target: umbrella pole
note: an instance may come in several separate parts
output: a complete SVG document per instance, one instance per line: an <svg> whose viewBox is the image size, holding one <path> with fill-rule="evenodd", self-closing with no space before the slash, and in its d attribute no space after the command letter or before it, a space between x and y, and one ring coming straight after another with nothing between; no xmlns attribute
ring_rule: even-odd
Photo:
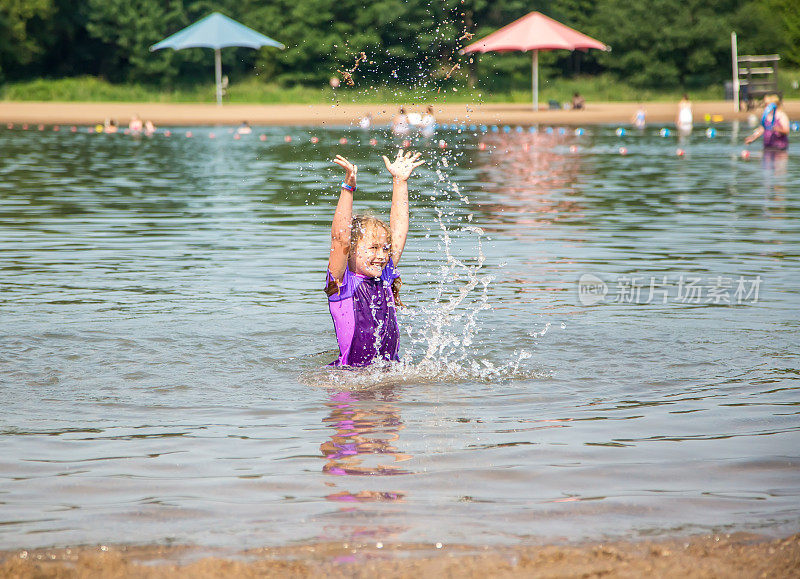
<svg viewBox="0 0 800 579"><path fill-rule="evenodd" d="M533 50L532 61L532 81L533 103L533 111L539 111L538 86L538 50Z"/></svg>
<svg viewBox="0 0 800 579"><path fill-rule="evenodd" d="M217 105L220 106L222 105L221 67L221 51L218 47L215 51L215 66L216 88L216 95Z"/></svg>

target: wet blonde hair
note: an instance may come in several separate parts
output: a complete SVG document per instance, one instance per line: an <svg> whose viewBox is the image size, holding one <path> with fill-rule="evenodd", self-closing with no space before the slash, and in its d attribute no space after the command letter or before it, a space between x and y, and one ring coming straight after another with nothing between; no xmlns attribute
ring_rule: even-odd
<svg viewBox="0 0 800 579"><path fill-rule="evenodd" d="M383 230L386 234L387 238L391 243L391 229L385 222L378 218L368 214L357 215L352 218L351 226L350 251L354 251L359 241L365 236L367 232L371 231L377 228Z"/></svg>
<svg viewBox="0 0 800 579"><path fill-rule="evenodd" d="M765 105L774 104L778 105L781 101L780 97L776 94L767 94L769 95L765 95L763 100Z"/></svg>
<svg viewBox="0 0 800 579"><path fill-rule="evenodd" d="M351 222L350 253L353 253L359 241L369 232L377 228L381 229L385 232L390 245L390 253L391 251L391 239L392 239L390 226L380 219L369 214L354 215ZM399 292L402 285L400 278L396 278L392 283L392 292L396 304L402 307L404 305L399 297ZM339 292L339 286L334 280L330 280L325 289L326 294L330 296Z"/></svg>

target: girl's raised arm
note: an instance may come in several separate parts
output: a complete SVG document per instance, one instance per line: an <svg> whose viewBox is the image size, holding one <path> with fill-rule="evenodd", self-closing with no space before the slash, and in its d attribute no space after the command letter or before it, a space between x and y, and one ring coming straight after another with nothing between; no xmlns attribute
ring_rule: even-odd
<svg viewBox="0 0 800 579"><path fill-rule="evenodd" d="M353 193L356 188L357 167L338 154L333 162L345 169L346 173L333 219L331 233L331 244L328 267L330 274L337 282L341 282L347 267L350 248L350 243L352 216Z"/></svg>
<svg viewBox="0 0 800 579"><path fill-rule="evenodd" d="M408 180L414 169L425 162L418 160L421 154L410 152L404 154L402 148L398 153L394 162L390 163L387 157L383 156L386 167L393 177L393 189L390 219L390 227L392 235L391 244L391 257L395 267L399 263L406 241L409 227Z"/></svg>

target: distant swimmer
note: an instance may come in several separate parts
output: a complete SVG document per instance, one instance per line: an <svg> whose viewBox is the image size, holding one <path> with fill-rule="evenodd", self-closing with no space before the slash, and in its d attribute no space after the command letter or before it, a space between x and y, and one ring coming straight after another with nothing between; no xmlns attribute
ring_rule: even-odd
<svg viewBox="0 0 800 579"><path fill-rule="evenodd" d="M252 133L252 129L248 122L245 120L240 124L236 131L238 135L239 134L242 135L246 134L250 134Z"/></svg>
<svg viewBox="0 0 800 579"><path fill-rule="evenodd" d="M378 361L398 361L399 331L395 305L402 305L399 300L400 275L396 268L399 262L405 245L409 227L408 180L414 169L423 164L418 153L404 153L401 149L392 163L384 156L384 163L392 178L392 199L389 225L373 216L352 216L353 195L356 190L357 167L338 154L333 162L346 170L333 220L331 232L331 244L325 290L340 352L333 366L366 366Z"/></svg>
<svg viewBox="0 0 800 579"><path fill-rule="evenodd" d="M119 129L117 121L114 119L106 119L103 126L103 131L106 133L116 133Z"/></svg>
<svg viewBox="0 0 800 579"><path fill-rule="evenodd" d="M632 123L634 127L641 130L646 127L646 111L644 105L640 105L634 115L632 119Z"/></svg>
<svg viewBox="0 0 800 579"><path fill-rule="evenodd" d="M426 113L422 117L419 127L420 133L426 138L430 138L435 134L436 124L436 120L434 116L434 111L433 107L429 105L426 110Z"/></svg>
<svg viewBox="0 0 800 579"><path fill-rule="evenodd" d="M403 107L400 107L398 114L392 119L392 131L395 136L407 136L410 131L410 126L408 118Z"/></svg>
<svg viewBox="0 0 800 579"><path fill-rule="evenodd" d="M693 122L692 105L687 94L684 94L679 104L678 114L676 120L676 127L681 134L686 134L691 133L693 126Z"/></svg>
<svg viewBox="0 0 800 579"><path fill-rule="evenodd" d="M781 100L776 94L764 96L765 107L762 114L759 126L745 139L744 143L749 144L763 136L763 145L764 149L778 150L786 150L788 147L788 137L791 126L788 115L783 110Z"/></svg>
<svg viewBox="0 0 800 579"><path fill-rule="evenodd" d="M143 129L143 123L140 117L136 114L134 114L129 123L128 128L132 133L141 133Z"/></svg>

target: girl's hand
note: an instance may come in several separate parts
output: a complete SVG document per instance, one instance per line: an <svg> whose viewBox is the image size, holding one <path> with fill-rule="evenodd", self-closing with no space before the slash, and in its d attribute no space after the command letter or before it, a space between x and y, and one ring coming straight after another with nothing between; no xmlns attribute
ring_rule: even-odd
<svg viewBox="0 0 800 579"><path fill-rule="evenodd" d="M418 160L422 154L410 152L404 154L402 149L400 149L394 162L391 164L386 156L382 157L385 163L387 170L391 173L394 178L405 182L410 176L415 168L424 164L425 160L419 161Z"/></svg>
<svg viewBox="0 0 800 579"><path fill-rule="evenodd" d="M336 157L333 162L338 165L345 169L346 173L344 181L349 186L356 187L357 166L349 162L347 159L340 155L336 155Z"/></svg>

